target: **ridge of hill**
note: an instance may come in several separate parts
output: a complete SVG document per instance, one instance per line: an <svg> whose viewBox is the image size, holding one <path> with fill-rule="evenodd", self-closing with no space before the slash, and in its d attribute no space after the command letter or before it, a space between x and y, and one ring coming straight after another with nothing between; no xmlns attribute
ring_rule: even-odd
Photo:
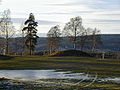
<svg viewBox="0 0 120 90"><path fill-rule="evenodd" d="M86 57L90 57L90 55L88 53L80 51L81 50L64 50L60 51L53 53L50 55L48 56L79 56Z"/></svg>
<svg viewBox="0 0 120 90"><path fill-rule="evenodd" d="M100 49L104 51L118 52L120 52L120 34L102 34L101 36L103 44L100 46ZM38 40L38 44L36 48L37 51L44 51L48 49L47 46L47 37L40 37ZM71 44L68 42L62 42L62 44L66 45L67 49L73 49ZM65 48L62 48L63 51Z"/></svg>

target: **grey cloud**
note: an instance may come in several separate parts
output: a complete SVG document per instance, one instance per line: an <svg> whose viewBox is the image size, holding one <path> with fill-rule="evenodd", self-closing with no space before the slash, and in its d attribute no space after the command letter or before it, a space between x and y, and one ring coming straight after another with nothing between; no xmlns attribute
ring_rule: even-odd
<svg viewBox="0 0 120 90"><path fill-rule="evenodd" d="M36 20L36 22L39 22L37 23L43 25L47 25L56 24L60 22L53 21L41 20ZM13 23L21 23L25 22L26 19L24 18L12 18Z"/></svg>
<svg viewBox="0 0 120 90"><path fill-rule="evenodd" d="M104 20L98 19L87 19L87 23L85 20L85 24L105 24L103 25L108 24L106 25L111 24L117 25L115 24L119 25L120 24L120 20L108 20L102 19Z"/></svg>
<svg viewBox="0 0 120 90"><path fill-rule="evenodd" d="M93 20L91 21L98 22L102 22L105 23L103 22L112 23L120 23L120 20L105 20L95 19L97 20Z"/></svg>
<svg viewBox="0 0 120 90"><path fill-rule="evenodd" d="M120 14L98 14L101 15L105 15L116 16L120 16Z"/></svg>
<svg viewBox="0 0 120 90"><path fill-rule="evenodd" d="M43 13L38 13L40 14L51 15L49 14L53 15L58 14L58 15L71 14L76 14L74 13L81 14L89 14L93 13L94 14L95 13L99 15L104 15L116 16L120 16L119 12L118 14L110 13L106 14L108 13L103 14L105 13L101 14L103 13L100 14L99 11L90 10L88 11L80 11L76 10L78 11L72 11L60 12L55 12Z"/></svg>
<svg viewBox="0 0 120 90"><path fill-rule="evenodd" d="M56 14L71 14L68 12L44 12L46 13L42 12L40 13L33 13L36 14L43 15L41 14L45 15ZM26 13L16 13L16 15L29 15Z"/></svg>
<svg viewBox="0 0 120 90"><path fill-rule="evenodd" d="M73 0L72 2L60 4L59 3L57 4L50 4L48 5L55 6L82 6L80 5L84 6L83 5L88 7L91 8L95 9L108 10L117 10L115 9L119 10L120 6L120 1L118 0L81 0L83 1L79 0Z"/></svg>
<svg viewBox="0 0 120 90"><path fill-rule="evenodd" d="M57 24L61 22L52 21L42 20L36 20L39 24L44 25Z"/></svg>
<svg viewBox="0 0 120 90"><path fill-rule="evenodd" d="M60 3L56 4L47 4L45 5L56 6L69 6L69 3L59 4Z"/></svg>
<svg viewBox="0 0 120 90"><path fill-rule="evenodd" d="M64 3L62 4L57 3L57 4L47 4L47 5L52 5L52 6L76 6L77 5L79 6L79 5L95 5L95 4L99 4L104 2L100 2L100 0L83 0L82 2L81 0L72 0L72 2ZM99 1L99 2L98 2Z"/></svg>
<svg viewBox="0 0 120 90"><path fill-rule="evenodd" d="M10 19L14 22L12 23L22 23L27 19L23 18L12 18Z"/></svg>
<svg viewBox="0 0 120 90"><path fill-rule="evenodd" d="M95 11L73 11L73 13L80 13L81 14L92 13L97 12Z"/></svg>
<svg viewBox="0 0 120 90"><path fill-rule="evenodd" d="M70 12L51 12L47 13L39 13L42 14L48 14L46 15L55 14L70 14Z"/></svg>
<svg viewBox="0 0 120 90"><path fill-rule="evenodd" d="M95 11L80 11L76 10L78 11L72 11L60 12L56 12L44 13L39 13L41 14L45 14L49 15L52 14L50 15L55 14L61 15L68 14L76 14L74 13L81 14L87 14L97 12Z"/></svg>

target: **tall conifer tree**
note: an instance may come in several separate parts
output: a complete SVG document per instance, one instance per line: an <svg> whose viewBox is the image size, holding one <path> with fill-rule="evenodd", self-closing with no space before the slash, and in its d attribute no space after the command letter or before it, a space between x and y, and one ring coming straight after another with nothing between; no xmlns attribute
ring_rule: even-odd
<svg viewBox="0 0 120 90"><path fill-rule="evenodd" d="M29 50L29 54L32 55L34 50L35 50L35 45L37 45L37 39L40 38L36 35L38 30L35 28L39 25L37 24L39 23L35 22L35 18L33 14L31 12L29 16L29 18L25 21L24 25L25 23L26 27L24 27L22 31L26 31L26 34L25 39L26 37L25 44L26 46Z"/></svg>

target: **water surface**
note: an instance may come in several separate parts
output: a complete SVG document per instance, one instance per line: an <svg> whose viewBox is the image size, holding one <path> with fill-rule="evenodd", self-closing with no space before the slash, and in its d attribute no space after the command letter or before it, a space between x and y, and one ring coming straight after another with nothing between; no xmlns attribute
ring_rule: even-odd
<svg viewBox="0 0 120 90"><path fill-rule="evenodd" d="M67 72L56 72L56 70L0 70L0 78L4 77L9 79L22 80L31 80L46 79L82 79L87 80L94 79L95 77L95 76L93 77L88 74L80 73L76 73L68 74L68 70ZM104 81L108 81L119 82L120 84L120 78L111 78L107 77L109 78L96 78L96 80Z"/></svg>
<svg viewBox="0 0 120 90"><path fill-rule="evenodd" d="M15 79L20 80L18 79L23 80L28 80L43 79L49 79L53 78L60 79L89 79L90 77L89 76L82 73L67 74L67 72L57 72L54 70L0 70L0 77L3 77L11 79Z"/></svg>

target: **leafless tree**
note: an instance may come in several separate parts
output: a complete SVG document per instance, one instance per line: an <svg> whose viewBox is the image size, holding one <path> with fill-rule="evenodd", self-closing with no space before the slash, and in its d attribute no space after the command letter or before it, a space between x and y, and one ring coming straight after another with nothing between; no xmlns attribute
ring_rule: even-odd
<svg viewBox="0 0 120 90"><path fill-rule="evenodd" d="M67 23L66 24L62 32L64 35L65 36L69 38L70 38L71 42L73 42L73 46L75 50L76 48L76 46L78 42L77 37L81 36L83 33L84 27L82 25L82 18L78 16L79 17L71 18L69 22Z"/></svg>
<svg viewBox="0 0 120 90"><path fill-rule="evenodd" d="M91 51L94 52L97 47L102 44L101 36L100 31L101 30L97 30L96 28L92 30L91 33L89 40L90 40L89 44L91 48Z"/></svg>
<svg viewBox="0 0 120 90"><path fill-rule="evenodd" d="M9 52L9 46L10 38L12 38L15 33L15 29L12 23L10 15L10 10L8 9L9 10L4 10L4 12L3 12L1 17L0 20L0 31L1 37L5 39L3 43L4 43L4 47L2 48L5 48L5 54L8 54Z"/></svg>
<svg viewBox="0 0 120 90"><path fill-rule="evenodd" d="M18 33L16 35L18 36L12 39L12 47L14 48L12 48L15 53L15 54L19 55L23 55L25 50L25 34L26 33L22 32L23 27L24 29L24 24L22 23L19 30L18 29L16 33Z"/></svg>
<svg viewBox="0 0 120 90"><path fill-rule="evenodd" d="M60 37L61 33L60 30L59 25L52 27L47 34L48 38L48 44L50 52L50 54L55 51L59 50L60 44Z"/></svg>
<svg viewBox="0 0 120 90"><path fill-rule="evenodd" d="M81 34L78 38L78 43L79 41L78 45L80 46L81 51L83 51L83 48L86 46L89 34L90 34L90 32L89 28L85 29L85 27L83 31Z"/></svg>

